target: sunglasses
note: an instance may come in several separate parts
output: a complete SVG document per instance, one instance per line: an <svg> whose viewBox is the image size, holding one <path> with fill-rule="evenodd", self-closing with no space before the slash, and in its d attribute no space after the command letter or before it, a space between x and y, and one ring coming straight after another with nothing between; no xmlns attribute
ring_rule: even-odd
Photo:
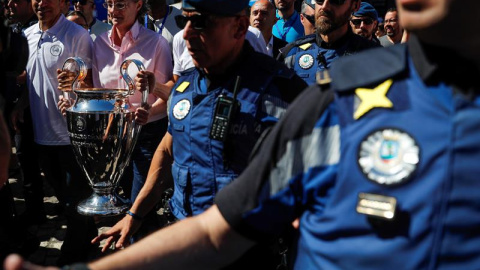
<svg viewBox="0 0 480 270"><path fill-rule="evenodd" d="M200 14L190 16L178 15L174 17L177 25L180 29L184 29L189 20L190 21L193 28L197 30L202 30L206 29L208 25L210 20L208 15Z"/></svg>
<svg viewBox="0 0 480 270"><path fill-rule="evenodd" d="M302 15L313 25L315 25L315 15L311 14L313 15L308 15L303 13Z"/></svg>
<svg viewBox="0 0 480 270"><path fill-rule="evenodd" d="M339 6L343 5L346 1L347 0L329 0L329 3L334 5ZM326 0L315 0L316 4L321 5L323 5L325 1Z"/></svg>
<svg viewBox="0 0 480 270"><path fill-rule="evenodd" d="M366 18L362 19L351 19L352 24L356 26L357 26L361 25L362 21L365 25L371 25L374 21L373 19L369 18Z"/></svg>
<svg viewBox="0 0 480 270"><path fill-rule="evenodd" d="M126 8L127 4L127 2L118 2L114 3L110 2L104 2L103 5L104 8L107 9L111 9L122 10Z"/></svg>

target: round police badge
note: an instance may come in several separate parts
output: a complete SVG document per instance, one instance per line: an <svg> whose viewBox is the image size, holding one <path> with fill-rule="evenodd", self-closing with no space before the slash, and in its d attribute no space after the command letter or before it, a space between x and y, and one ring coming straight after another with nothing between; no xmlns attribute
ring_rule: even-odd
<svg viewBox="0 0 480 270"><path fill-rule="evenodd" d="M58 56L60 55L62 51L62 47L58 45L53 45L50 49L50 53L54 56Z"/></svg>
<svg viewBox="0 0 480 270"><path fill-rule="evenodd" d="M308 54L305 54L300 57L298 63L299 61L299 66L303 69L308 69L312 67L314 62L314 59L312 55Z"/></svg>
<svg viewBox="0 0 480 270"><path fill-rule="evenodd" d="M189 100L185 99L183 99L178 102L175 105L173 109L173 115L176 119L181 120L185 118L188 114L190 110L191 105Z"/></svg>
<svg viewBox="0 0 480 270"><path fill-rule="evenodd" d="M374 132L367 136L361 143L358 154L358 163L365 176L370 180L376 183L384 185L393 185L406 182L416 169L420 159L420 149L414 139L407 133L397 129L382 129Z"/></svg>

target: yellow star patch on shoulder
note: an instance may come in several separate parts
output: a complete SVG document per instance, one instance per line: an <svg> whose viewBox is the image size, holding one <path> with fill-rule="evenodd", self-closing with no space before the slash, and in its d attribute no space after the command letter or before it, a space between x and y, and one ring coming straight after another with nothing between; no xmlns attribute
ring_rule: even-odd
<svg viewBox="0 0 480 270"><path fill-rule="evenodd" d="M189 86L190 82L185 81L181 83L176 89L176 91L181 92L181 93L185 91L185 89Z"/></svg>
<svg viewBox="0 0 480 270"><path fill-rule="evenodd" d="M306 50L312 46L312 44L311 43L308 43L304 44L298 47L301 48L302 50Z"/></svg>
<svg viewBox="0 0 480 270"><path fill-rule="evenodd" d="M356 88L355 93L361 101L354 113L354 119L356 120L363 116L366 113L375 108L380 108L378 107L387 108L392 108L393 104L386 96L386 95L392 84L394 80L390 79L372 89L364 88Z"/></svg>

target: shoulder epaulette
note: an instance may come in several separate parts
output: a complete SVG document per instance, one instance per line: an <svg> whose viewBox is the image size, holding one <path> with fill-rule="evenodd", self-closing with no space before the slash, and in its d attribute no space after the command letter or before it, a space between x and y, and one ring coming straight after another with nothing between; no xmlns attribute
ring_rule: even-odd
<svg viewBox="0 0 480 270"><path fill-rule="evenodd" d="M316 42L316 38L315 34L311 34L300 38L293 42L289 43L284 47L280 49L280 52L277 57L277 60L281 60L282 57L285 58L291 50L295 47L299 47L306 44L310 43L314 43Z"/></svg>
<svg viewBox="0 0 480 270"><path fill-rule="evenodd" d="M402 44L402 45L371 49L354 55L343 57L334 62L330 70L330 74L332 77L332 86L337 91L345 91L357 88L363 86L373 85L386 80L386 79L395 77L407 69L407 46Z"/></svg>

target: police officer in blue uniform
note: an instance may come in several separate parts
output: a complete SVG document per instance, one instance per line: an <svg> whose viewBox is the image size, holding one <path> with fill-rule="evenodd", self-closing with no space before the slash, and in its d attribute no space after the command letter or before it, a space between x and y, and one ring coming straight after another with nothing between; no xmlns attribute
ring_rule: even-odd
<svg viewBox="0 0 480 270"><path fill-rule="evenodd" d="M142 218L154 205L159 199L161 193L173 176L174 192L169 206L175 218L182 219L199 214L212 205L217 192L235 179L246 168L250 153L261 134L281 117L289 104L307 85L294 72L272 58L255 52L248 42L243 41L249 22L245 12L249 1L206 0L189 0L183 2L184 15L177 16L176 20L180 27L184 27L184 37L196 67L184 72L174 86L168 102L169 127L168 132L161 142L152 162L147 182L126 217L111 230L97 237L95 241L105 238L109 238L107 245L121 233L117 246L121 246L125 237L136 229ZM150 79L150 85L156 85L150 72L141 72L137 80L140 89L144 89L145 83Z"/></svg>
<svg viewBox="0 0 480 270"><path fill-rule="evenodd" d="M471 23L478 19L479 0L439 0L426 6L422 0L396 1L403 27L413 34L407 44L371 51L341 59L335 63L329 73L320 72L317 78L318 84L304 91L290 107L287 113L265 139L256 156L238 179L220 191L213 206L203 214L164 230L121 253L88 265L89 269L102 269L117 265L130 269L141 267L192 269L201 261L201 267L213 269L233 259L256 242L265 240L280 232L297 218L300 218L294 269L480 269L479 176L480 144L480 84L477 79L480 74L480 24ZM141 256L146 247L156 248L155 252ZM445 35L454 33L455 37L445 40ZM171 236L188 233L189 238Z"/></svg>
<svg viewBox="0 0 480 270"><path fill-rule="evenodd" d="M309 85L314 84L316 80L315 76L318 71L329 69L333 61L342 56L354 54L363 50L380 46L376 43L354 34L349 26L349 20L352 13L359 9L360 0L317 0L315 6L315 20L316 34L309 35L289 44L281 50L277 60L285 62L286 66L292 69Z"/></svg>

